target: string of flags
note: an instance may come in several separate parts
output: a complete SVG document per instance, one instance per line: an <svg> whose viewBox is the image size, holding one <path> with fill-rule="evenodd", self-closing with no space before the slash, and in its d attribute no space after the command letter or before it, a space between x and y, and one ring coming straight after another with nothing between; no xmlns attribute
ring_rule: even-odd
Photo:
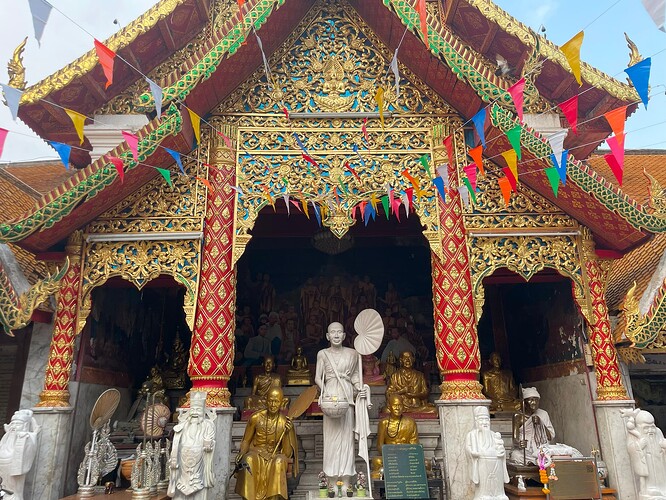
<svg viewBox="0 0 666 500"><path fill-rule="evenodd" d="M520 140L522 129L525 79L521 78L506 90L513 101L520 124L505 132L512 149L500 153L507 166L501 169L505 176L498 179L499 187L507 205L512 192L516 192L518 181L518 161L522 159ZM485 136L486 105L471 120L481 144L467 150L473 162L463 169L465 175L457 189L465 205L476 203L477 171L484 177L483 152L487 147ZM421 196L424 191L418 180L406 170L402 173L412 186L396 198L389 185L386 194L377 200L374 192L369 202L359 206L366 224L370 217L374 219L377 209L377 203L381 202L387 217L391 211L399 218L398 211L400 204L406 205L408 217L414 194ZM624 127L627 105L603 114L614 134L607 142L612 152L604 157L621 185L624 161ZM161 120L163 95L161 87L95 38L94 48L106 79L105 89L112 85L115 59L119 58L144 76L154 100L157 118ZM563 148L568 129L548 138L552 151L550 158L553 167L544 169L556 197L559 183L566 184L566 166L569 151ZM651 59L647 58L624 70L647 108ZM435 190L445 202L453 193L449 185L448 166L436 168L437 175L432 176L427 154L418 160ZM585 36L583 30L560 47L578 83L582 86L580 66L580 50ZM36 40L40 42L52 8L47 0L29 0ZM577 134L578 116L578 98L580 93L558 104L573 133ZM212 127L231 149L231 140L182 103L188 114L197 144L201 143L201 121ZM73 110L51 103L62 108L69 117L78 136L80 146L85 142L84 127L86 120L96 121ZM22 91L5 84L0 84L12 116L16 121ZM663 30L664 20L664 1L641 0L659 28ZM428 45L428 33L425 0L417 0L419 23L424 41ZM50 145L55 149L67 169L72 146L51 140ZM389 65L395 80L396 95L400 97L400 81L398 58L401 40ZM294 132L293 136L309 169L320 165L304 146L298 134ZM274 84L260 36L253 30L261 52L267 82L270 90ZM138 163L138 136L124 131L123 136L131 151L134 161ZM379 86L374 96L378 107L381 126L385 129L384 110L384 88ZM124 178L123 159L106 155L107 160L114 165L122 183ZM186 175L179 152L161 146L172 156L182 175ZM450 161L454 161L451 135L443 140ZM300 205L291 202L309 217L305 196L300 192ZM158 170L168 184L172 186L171 173L168 169L152 167ZM9 131L0 127L0 157ZM352 177L360 182L360 175L347 161L345 167ZM361 128L363 141L369 142L366 117ZM321 223L321 214L325 207L318 208L316 203L312 202L316 219ZM354 143L353 149L363 167L366 163ZM276 209L268 188L264 185L267 201ZM339 189L340 195L348 191L341 176ZM283 195L289 212L289 193ZM289 110L283 105L284 116L289 120ZM244 0L238 0L242 18ZM234 187L239 197L244 195L239 187ZM210 184L207 180L197 178L209 188ZM333 195L339 197L337 186Z"/></svg>

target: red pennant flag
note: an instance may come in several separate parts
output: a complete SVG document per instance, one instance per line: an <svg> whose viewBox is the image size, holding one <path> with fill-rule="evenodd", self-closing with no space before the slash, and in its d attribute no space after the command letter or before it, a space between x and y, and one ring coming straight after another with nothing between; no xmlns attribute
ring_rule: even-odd
<svg viewBox="0 0 666 500"><path fill-rule="evenodd" d="M417 9L419 16L420 25L424 40L425 45L429 47L428 32L427 21L426 0L418 0L417 5Z"/></svg>
<svg viewBox="0 0 666 500"><path fill-rule="evenodd" d="M512 97L521 125L523 122L523 106L524 98L523 94L525 85L525 80L526 79L522 78L515 83L515 84L508 88L508 92Z"/></svg>
<svg viewBox="0 0 666 500"><path fill-rule="evenodd" d="M366 116L363 121L362 130L363 136L366 142L369 142L368 134L367 129L367 123L368 119Z"/></svg>
<svg viewBox="0 0 666 500"><path fill-rule="evenodd" d="M512 188L509 179L506 177L502 177L498 179L498 183L502 193L504 199L505 205L508 207L510 200Z"/></svg>
<svg viewBox="0 0 666 500"><path fill-rule="evenodd" d="M472 190L472 191L476 191L477 173L477 166L474 164L470 164L463 169L471 186Z"/></svg>
<svg viewBox="0 0 666 500"><path fill-rule="evenodd" d="M287 108L285 107L283 107L282 110L285 115L286 119L289 120L289 112Z"/></svg>
<svg viewBox="0 0 666 500"><path fill-rule="evenodd" d="M517 179L515 178L513 173L511 169L507 167L502 168L502 172L503 171L511 186L512 191L517 192Z"/></svg>
<svg viewBox="0 0 666 500"><path fill-rule="evenodd" d="M138 138L135 134L129 133L131 132L121 131L122 135L124 139L127 143L129 147L133 154L134 160L138 162Z"/></svg>
<svg viewBox="0 0 666 500"><path fill-rule="evenodd" d="M198 177L197 175L196 179L206 186L206 187L212 194L214 191L214 190L210 182L206 179L202 177Z"/></svg>
<svg viewBox="0 0 666 500"><path fill-rule="evenodd" d="M245 4L245 0L238 0L238 4L240 16L241 23L243 23L244 19L243 6Z"/></svg>
<svg viewBox="0 0 666 500"><path fill-rule="evenodd" d="M443 139L443 143L447 151L448 159L449 163L453 164L454 161L453 152L452 136L450 135Z"/></svg>
<svg viewBox="0 0 666 500"><path fill-rule="evenodd" d="M622 106L604 114L604 116L610 125L613 132L618 139L618 143L622 146L624 145L624 129L626 118L626 110L627 106Z"/></svg>
<svg viewBox="0 0 666 500"><path fill-rule="evenodd" d="M105 76L107 80L105 87L106 90L113 82L113 77L114 61L116 53L100 42L96 39L94 39L94 44L97 56L101 65Z"/></svg>
<svg viewBox="0 0 666 500"><path fill-rule="evenodd" d="M350 166L348 162L345 162L345 168L347 168L358 181L361 182L360 176L358 174L355 169L354 169Z"/></svg>
<svg viewBox="0 0 666 500"><path fill-rule="evenodd" d="M316 167L318 167L319 166L317 162L312 158L308 155L304 153L302 153L302 157L309 163Z"/></svg>
<svg viewBox="0 0 666 500"><path fill-rule="evenodd" d="M124 168L123 160L120 158L112 156L107 156L106 158L109 162L113 164L116 169L121 182L121 185L124 181Z"/></svg>
<svg viewBox="0 0 666 500"><path fill-rule="evenodd" d="M7 129L1 128L0 129L0 156L1 158L2 154L4 148L4 145L8 131Z"/></svg>
<svg viewBox="0 0 666 500"><path fill-rule="evenodd" d="M623 168L624 162L625 151L623 146L624 140L624 133L621 137L615 136L609 137L606 141L610 148L613 156L614 156L619 166Z"/></svg>
<svg viewBox="0 0 666 500"><path fill-rule="evenodd" d="M613 154L607 154L603 156L610 168L617 179L621 187L622 186L623 170L623 166L619 164Z"/></svg>
<svg viewBox="0 0 666 500"><path fill-rule="evenodd" d="M407 188L406 190L405 188L405 193L407 196L408 205L405 207L408 215L413 205L413 198L414 190L411 188Z"/></svg>
<svg viewBox="0 0 666 500"><path fill-rule="evenodd" d="M578 94L574 95L574 96L558 105L561 109L566 119L570 125L573 132L577 135L578 108Z"/></svg>
<svg viewBox="0 0 666 500"><path fill-rule="evenodd" d="M485 171L483 165L482 148L482 144L474 148L470 149L468 153L472 158L476 164L482 175L485 175Z"/></svg>

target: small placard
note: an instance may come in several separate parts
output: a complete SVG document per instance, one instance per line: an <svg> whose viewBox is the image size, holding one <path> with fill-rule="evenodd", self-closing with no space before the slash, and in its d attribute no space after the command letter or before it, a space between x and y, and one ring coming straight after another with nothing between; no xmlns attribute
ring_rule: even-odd
<svg viewBox="0 0 666 500"><path fill-rule="evenodd" d="M598 474L596 464L594 458L582 458L578 459L554 459L555 470L558 480L549 482L549 486L551 491L550 496L552 500L600 499L602 498Z"/></svg>
<svg viewBox="0 0 666 500"><path fill-rule="evenodd" d="M403 499L429 499L430 497L425 467L423 447L419 445L403 444L405 445L382 445L382 451L386 499L390 500Z"/></svg>

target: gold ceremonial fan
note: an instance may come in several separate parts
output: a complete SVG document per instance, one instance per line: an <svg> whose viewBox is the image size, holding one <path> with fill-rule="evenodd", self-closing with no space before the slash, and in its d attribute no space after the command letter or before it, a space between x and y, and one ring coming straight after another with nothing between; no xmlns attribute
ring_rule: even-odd
<svg viewBox="0 0 666 500"><path fill-rule="evenodd" d="M111 388L105 391L98 398L94 406L90 416L90 425L95 432L100 429L111 419L119 404L121 396L119 390Z"/></svg>

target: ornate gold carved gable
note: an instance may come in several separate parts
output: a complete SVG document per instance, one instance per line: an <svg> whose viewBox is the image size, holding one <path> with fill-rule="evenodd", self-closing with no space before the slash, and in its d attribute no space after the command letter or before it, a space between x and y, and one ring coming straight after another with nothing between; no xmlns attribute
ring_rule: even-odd
<svg viewBox="0 0 666 500"><path fill-rule="evenodd" d="M263 66L258 68L248 80L217 108L217 113L281 113L284 106L291 112L378 112L375 95L378 85L385 89L384 99L386 111L401 113L421 113L450 114L452 110L443 99L400 63L400 98L396 96L393 73L388 70L393 54L349 5L345 1L331 0L317 0L304 19L282 46L269 57L269 66L273 81L268 84ZM254 36L250 36L247 43L256 43Z"/></svg>

